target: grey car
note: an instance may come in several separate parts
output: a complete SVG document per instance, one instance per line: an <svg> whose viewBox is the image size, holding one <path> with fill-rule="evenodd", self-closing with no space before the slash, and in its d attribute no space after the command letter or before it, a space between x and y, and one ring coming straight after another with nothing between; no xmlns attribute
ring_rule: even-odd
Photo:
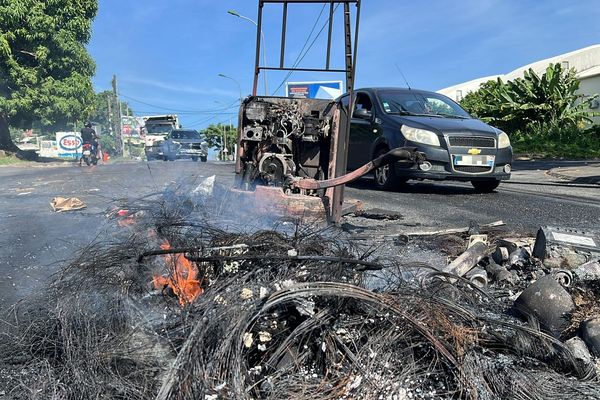
<svg viewBox="0 0 600 400"><path fill-rule="evenodd" d="M160 144L160 148L158 156L165 161L172 161L178 159L191 159L195 161L201 160L203 162L207 162L208 150L208 143L202 139L200 135L196 130L188 129L176 129L171 131L168 137Z"/></svg>

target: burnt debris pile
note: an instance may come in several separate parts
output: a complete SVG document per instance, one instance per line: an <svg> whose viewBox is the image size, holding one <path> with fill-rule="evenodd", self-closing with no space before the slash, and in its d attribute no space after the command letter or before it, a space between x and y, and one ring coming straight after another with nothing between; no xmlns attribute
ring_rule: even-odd
<svg viewBox="0 0 600 400"><path fill-rule="evenodd" d="M108 216L121 227L121 234L108 242L91 244L42 291L14 306L7 321L13 327L0 338L2 363L23 372L22 378L5 380L0 387L9 398L101 399L336 399L598 399L600 394L594 355L599 357L598 280L590 266L573 270L545 266L543 258L556 253L557 244L542 257L534 257L530 242L490 240L476 231L453 233L454 242L471 240L470 247L446 266L408 264L396 253L363 238L359 242L338 228L273 218L268 225L259 225L260 216L228 219L231 206L212 179L195 188L173 187L158 195L115 208ZM399 247L411 241L436 242L444 236L413 236L392 242Z"/></svg>

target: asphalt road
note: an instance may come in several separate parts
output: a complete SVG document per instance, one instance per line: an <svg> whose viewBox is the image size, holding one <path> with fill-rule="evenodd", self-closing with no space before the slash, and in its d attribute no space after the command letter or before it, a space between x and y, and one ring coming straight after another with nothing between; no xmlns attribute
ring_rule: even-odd
<svg viewBox="0 0 600 400"><path fill-rule="evenodd" d="M196 163L188 161L166 162L126 163L88 167L42 165L34 167L0 167L0 254L0 308L5 308L41 285L82 247L118 228L106 218L106 210L120 198L135 198L161 190L167 184L181 179L198 182L205 176L216 175L218 180L226 184L233 181L233 165L229 163ZM566 163L528 162L517 162L512 181L502 184L494 194L476 194L469 184L449 182L424 182L410 183L397 192L383 192L372 190L370 177L351 184L347 189L347 196L363 201L366 209L376 208L400 212L404 217L397 230L423 229L465 226L472 220L482 223L503 220L511 230L533 234L540 225L553 225L583 228L595 228L600 225L600 185L572 185L545 175L545 170ZM56 196L80 198L88 207L83 210L67 213L54 213L50 207L50 201Z"/></svg>

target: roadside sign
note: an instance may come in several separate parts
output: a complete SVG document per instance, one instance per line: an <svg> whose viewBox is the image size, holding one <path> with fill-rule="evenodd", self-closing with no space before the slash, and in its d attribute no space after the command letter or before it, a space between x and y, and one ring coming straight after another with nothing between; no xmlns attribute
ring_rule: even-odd
<svg viewBox="0 0 600 400"><path fill-rule="evenodd" d="M123 116L121 120L122 126L122 135L125 137L140 137L141 127L145 124L142 118L131 116Z"/></svg>
<svg viewBox="0 0 600 400"><path fill-rule="evenodd" d="M335 99L343 94L343 81L313 81L311 82L286 82L286 97L301 98Z"/></svg>
<svg viewBox="0 0 600 400"><path fill-rule="evenodd" d="M40 143L39 154L41 157L56 158L58 157L58 144L56 140L42 140Z"/></svg>
<svg viewBox="0 0 600 400"><path fill-rule="evenodd" d="M61 158L78 158L81 156L82 140L79 132L57 132L56 135L57 150L58 150L57 156Z"/></svg>

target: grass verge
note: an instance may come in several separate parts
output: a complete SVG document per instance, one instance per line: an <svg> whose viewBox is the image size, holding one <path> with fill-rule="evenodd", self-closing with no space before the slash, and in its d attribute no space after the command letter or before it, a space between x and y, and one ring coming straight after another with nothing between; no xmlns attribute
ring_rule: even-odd
<svg viewBox="0 0 600 400"><path fill-rule="evenodd" d="M0 157L0 166L10 165L17 164L22 164L28 162L26 161L18 158L13 155L7 155L3 157Z"/></svg>
<svg viewBox="0 0 600 400"><path fill-rule="evenodd" d="M544 138L522 137L512 141L514 154L525 155L535 158L558 158L581 159L600 158L600 137L588 136L580 136L561 140L554 138Z"/></svg>

